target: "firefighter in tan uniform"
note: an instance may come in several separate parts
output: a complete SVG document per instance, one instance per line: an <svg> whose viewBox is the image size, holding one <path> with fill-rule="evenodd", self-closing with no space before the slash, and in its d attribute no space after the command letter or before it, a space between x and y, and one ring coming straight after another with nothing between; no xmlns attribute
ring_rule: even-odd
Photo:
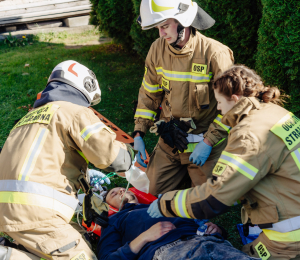
<svg viewBox="0 0 300 260"><path fill-rule="evenodd" d="M268 101L278 101L281 92L276 88L264 87L260 78L255 72L244 66L238 65L231 68L216 79L214 85L215 95L223 115L222 122L232 128L230 132L227 145L213 171L213 176L205 184L190 189L165 193L160 199L155 201L149 208L150 215L154 217L164 216L169 217L177 216L196 219L211 218L227 211L235 201L240 200L243 205L241 214L243 225L257 224L263 231L255 241L244 246L243 251L251 256L259 257L264 260L269 259L300 259L300 123L300 119L285 109Z"/></svg>
<svg viewBox="0 0 300 260"><path fill-rule="evenodd" d="M215 21L194 2L187 0L142 0L140 10L141 16L139 20L144 31L154 27L159 29L160 38L153 43L150 49L145 62L145 72L138 98L138 105L135 116L134 143L135 149L139 151L137 157L138 162L145 167L147 166L142 160L146 158L145 145L142 138L151 126L151 131L160 136L159 140L150 158L146 173L150 181L150 193L155 195L175 189L180 183L188 171L191 178L193 185L199 185L205 182L226 145L229 127L221 123L222 116L218 115L216 102L211 83L213 76L228 69L233 63L234 59L232 51L226 46L199 33L197 29L203 30L211 27ZM153 122L161 106L161 120L153 126Z"/></svg>
<svg viewBox="0 0 300 260"><path fill-rule="evenodd" d="M49 78L47 86L43 92L41 98L35 102L34 109L19 121L11 131L4 145L0 158L1 171L0 176L0 231L6 233L30 252L25 252L9 247L0 246L0 260L53 259L75 260L88 259L93 260L97 259L90 247L82 229L70 222L78 203L77 192L81 187L89 194L85 197L84 216L86 223L96 222L105 224L106 219L107 204L89 191L88 162L93 163L97 168L118 171L125 171L129 169L132 161L132 150L124 144L116 141L116 134L103 124L88 107L99 103L101 99L101 93L97 79L92 71L75 61L65 61L56 66Z"/></svg>

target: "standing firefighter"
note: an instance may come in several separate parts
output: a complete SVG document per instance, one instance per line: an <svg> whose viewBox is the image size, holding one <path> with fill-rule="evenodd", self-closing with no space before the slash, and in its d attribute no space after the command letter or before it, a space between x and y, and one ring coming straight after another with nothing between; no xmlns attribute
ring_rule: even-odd
<svg viewBox="0 0 300 260"><path fill-rule="evenodd" d="M222 44L199 33L196 29L203 30L212 27L215 21L194 2L187 0L142 0L140 8L141 17L139 18L143 31L156 27L159 31L160 38L153 43L150 49L145 62L145 72L138 98L138 106L135 116L134 143L135 149L139 151L138 160L141 165L146 166L141 158L145 159L145 145L142 138L152 125L151 131L160 136L159 140L150 159L147 170L147 175L150 181L150 192L154 195L176 189L188 171L193 185L199 185L205 182L226 144L229 128L220 122L221 118L216 109L217 105L211 85L211 80L213 76L228 69L234 62L232 50ZM160 119L153 127L153 121L161 105L162 111Z"/></svg>
<svg viewBox="0 0 300 260"><path fill-rule="evenodd" d="M89 161L102 170L106 168L118 171L124 171L129 169L132 161L131 149L123 144L115 140L116 135L100 121L88 107L99 103L101 99L101 92L95 74L89 69L75 61L65 61L56 66L49 78L48 83L39 100L35 102L34 109L19 121L11 131L0 156L1 171L0 176L0 231L6 233L18 243L25 247L30 253L0 245L0 260L53 259L75 260L84 259L97 259L80 227L70 222L78 203L76 192L81 188L87 193L84 200L84 219L89 226L92 221L106 226L107 222L106 212L108 206L100 198L93 194L89 186L89 179L87 166Z"/></svg>
<svg viewBox="0 0 300 260"><path fill-rule="evenodd" d="M300 170L300 119L285 109L269 102L278 100L280 93L277 88L264 87L260 78L255 72L244 66L237 65L225 72L214 82L215 95L218 102L218 107L223 113L222 123L232 127L229 136L227 145L213 171L213 176L205 184L186 190L168 192L150 206L149 214L155 217L163 216L170 217L177 216L196 219L211 218L226 212L235 201L240 200L243 205L241 216L245 229L251 224L257 224L263 231L255 241L243 247L243 251L253 257L259 257L264 260L281 259L300 259Z"/></svg>

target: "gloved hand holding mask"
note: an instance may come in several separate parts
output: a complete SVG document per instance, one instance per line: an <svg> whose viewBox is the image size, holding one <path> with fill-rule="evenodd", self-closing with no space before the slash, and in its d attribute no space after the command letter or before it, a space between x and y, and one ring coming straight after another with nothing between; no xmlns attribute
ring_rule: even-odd
<svg viewBox="0 0 300 260"><path fill-rule="evenodd" d="M172 121L166 122L162 120L157 122L154 127L151 127L151 132L155 132L156 134L160 135L166 144L168 144L171 148L175 147L181 152L188 148L187 147L188 142L186 137L189 135L187 133L190 129L190 127L186 122L175 119L170 120Z"/></svg>
<svg viewBox="0 0 300 260"><path fill-rule="evenodd" d="M92 222L93 222L99 225L104 228L108 226L108 215L109 207L107 203L103 202L103 199L98 195L90 191L84 198L83 205L83 219L87 226L90 227Z"/></svg>
<svg viewBox="0 0 300 260"><path fill-rule="evenodd" d="M93 191L100 191L100 192L104 189L100 186L105 183L109 185L111 183L108 177L103 173L97 170L91 169L89 169L90 186L94 187L93 188Z"/></svg>

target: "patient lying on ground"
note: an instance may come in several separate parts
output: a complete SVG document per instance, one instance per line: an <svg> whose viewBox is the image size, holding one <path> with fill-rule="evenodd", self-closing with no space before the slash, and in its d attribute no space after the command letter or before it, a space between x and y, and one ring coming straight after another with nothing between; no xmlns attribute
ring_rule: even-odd
<svg viewBox="0 0 300 260"><path fill-rule="evenodd" d="M136 259L155 260L170 259L174 260L179 259L231 259L236 260L253 259L231 246L231 244L222 238L221 235L226 236L225 231L213 223L208 223L208 228L205 236L196 235L198 226L193 219L173 218L151 218L147 212L149 205L139 204L135 195L129 191L125 193L125 189L121 188L114 188L107 193L106 198L106 202L116 208L120 206L124 196L123 206L121 211L109 218L109 226L102 230L101 237L97 249L98 259L122 259L127 260Z"/></svg>

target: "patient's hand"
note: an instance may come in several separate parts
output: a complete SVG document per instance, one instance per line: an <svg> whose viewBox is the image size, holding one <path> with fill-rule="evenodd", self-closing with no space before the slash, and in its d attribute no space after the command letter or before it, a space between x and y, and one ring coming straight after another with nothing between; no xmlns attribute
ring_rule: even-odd
<svg viewBox="0 0 300 260"><path fill-rule="evenodd" d="M171 222L167 221L161 221L163 222L159 222L154 225L146 231L144 232L147 242L150 242L158 239L170 231L176 228Z"/></svg>
<svg viewBox="0 0 300 260"><path fill-rule="evenodd" d="M206 234L211 234L218 233L222 235L222 230L215 224L211 222L206 223L204 224L207 225L207 229L205 233Z"/></svg>
<svg viewBox="0 0 300 260"><path fill-rule="evenodd" d="M171 222L167 221L163 221L155 224L150 228L141 234L129 244L131 251L136 254L141 250L143 246L147 243L158 239L170 231L176 228Z"/></svg>

